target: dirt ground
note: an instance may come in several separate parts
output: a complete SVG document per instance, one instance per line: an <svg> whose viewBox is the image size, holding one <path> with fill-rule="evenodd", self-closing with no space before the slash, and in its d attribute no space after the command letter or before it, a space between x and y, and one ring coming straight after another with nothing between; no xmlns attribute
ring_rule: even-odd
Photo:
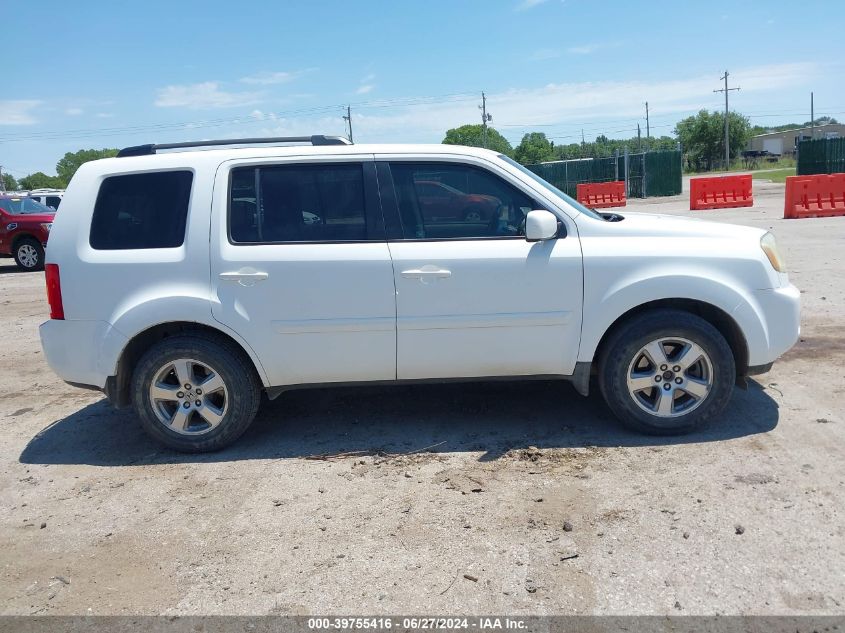
<svg viewBox="0 0 845 633"><path fill-rule="evenodd" d="M567 383L541 382L295 391L263 405L256 423L233 449L207 456L184 456L163 450L145 437L130 411L114 412L98 394L66 386L46 367L36 329L47 316L42 273L17 274L10 260L0 260L0 611L4 614L773 614L843 614L845 610L845 461L845 265L845 218L782 221L783 186L756 181L754 208L697 213L712 219L771 228L785 250L792 280L805 293L801 342L745 392L737 388L723 421L693 436L665 439L630 434L614 421L597 394L581 399ZM632 202L627 209L690 215L686 196Z"/></svg>

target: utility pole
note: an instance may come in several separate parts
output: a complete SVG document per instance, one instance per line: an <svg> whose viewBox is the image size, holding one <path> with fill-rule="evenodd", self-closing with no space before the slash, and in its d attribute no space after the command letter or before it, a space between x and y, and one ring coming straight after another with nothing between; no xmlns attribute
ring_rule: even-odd
<svg viewBox="0 0 845 633"><path fill-rule="evenodd" d="M811 109L811 140L814 139L814 130L815 126L814 121L814 96L812 90L811 93L811 105L810 103Z"/></svg>
<svg viewBox="0 0 845 633"><path fill-rule="evenodd" d="M727 69L724 74L720 79L724 80L724 88L712 91L715 93L720 92L724 92L725 96L725 137L724 141L725 149L725 170L728 171L730 167L729 127L729 116L728 95L730 91L740 90L740 87L728 88L728 78L729 74Z"/></svg>
<svg viewBox="0 0 845 633"><path fill-rule="evenodd" d="M482 90L482 105L479 106L482 112L482 147L485 148L487 147L487 123L492 120L492 115L487 113L486 108L486 95Z"/></svg>
<svg viewBox="0 0 845 633"><path fill-rule="evenodd" d="M638 141L637 148L639 154L641 151L641 130L640 125L638 122L637 127L638 134L637 137Z"/></svg>
<svg viewBox="0 0 845 633"><path fill-rule="evenodd" d="M351 112L351 108L349 104L347 107L347 114L343 118L348 124L348 138L351 144L353 142L352 125Z"/></svg>
<svg viewBox="0 0 845 633"><path fill-rule="evenodd" d="M647 142L650 138L650 134L649 115L649 108L647 100L645 103L646 116L647 134Z"/></svg>

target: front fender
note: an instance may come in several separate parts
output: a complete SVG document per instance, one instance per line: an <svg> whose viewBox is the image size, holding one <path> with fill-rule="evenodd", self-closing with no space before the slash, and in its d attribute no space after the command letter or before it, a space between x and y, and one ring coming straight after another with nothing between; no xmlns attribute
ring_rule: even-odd
<svg viewBox="0 0 845 633"><path fill-rule="evenodd" d="M768 336L766 325L752 293L746 293L724 279L685 275L662 275L652 272L642 275L637 279L623 278L589 298L585 297L585 303L581 342L578 357L579 362L591 362L604 335L615 321L628 312L645 304L659 300L680 299L703 302L719 309L735 321L743 335L749 351L767 346ZM586 282L585 289L590 286Z"/></svg>

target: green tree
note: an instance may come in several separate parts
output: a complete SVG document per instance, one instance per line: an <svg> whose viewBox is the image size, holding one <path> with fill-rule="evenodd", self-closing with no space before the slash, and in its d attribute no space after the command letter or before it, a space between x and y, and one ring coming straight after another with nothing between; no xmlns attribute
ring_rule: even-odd
<svg viewBox="0 0 845 633"><path fill-rule="evenodd" d="M724 114L702 110L696 115L682 120L675 126L675 132L686 156L689 166L699 169L712 169L724 160ZM745 148L751 135L751 126L748 118L732 111L728 117L730 152L731 159L738 156Z"/></svg>
<svg viewBox="0 0 845 633"><path fill-rule="evenodd" d="M446 134L442 144L450 144L479 147L483 147L483 126L480 124L468 124L457 128L449 129ZM509 156L513 155L513 149L509 142L496 130L491 127L487 127L487 148Z"/></svg>
<svg viewBox="0 0 845 633"><path fill-rule="evenodd" d="M15 178L11 174L5 173L2 175L3 189L6 191L12 191L18 189L18 184Z"/></svg>
<svg viewBox="0 0 845 633"><path fill-rule="evenodd" d="M65 188L65 182L60 178L56 176L49 176L41 172L36 172L22 178L17 182L20 188L29 190L43 188Z"/></svg>
<svg viewBox="0 0 845 633"><path fill-rule="evenodd" d="M105 148L100 150L94 149L80 150L74 153L68 152L57 162L56 169L59 178L64 181L64 187L69 182L79 167L86 162L103 158L117 156L118 150Z"/></svg>
<svg viewBox="0 0 845 633"><path fill-rule="evenodd" d="M535 164L556 159L553 143L549 141L544 133L536 132L532 132L524 135L520 143L514 151L514 159L524 165Z"/></svg>

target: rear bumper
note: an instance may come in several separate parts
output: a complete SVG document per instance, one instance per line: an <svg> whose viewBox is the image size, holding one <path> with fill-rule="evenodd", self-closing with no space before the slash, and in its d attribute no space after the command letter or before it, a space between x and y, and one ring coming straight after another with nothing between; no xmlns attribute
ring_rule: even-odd
<svg viewBox="0 0 845 633"><path fill-rule="evenodd" d="M128 340L108 323L101 321L61 320L50 320L40 325L39 332L45 358L53 371L66 382L84 385L102 390L105 386L108 376L114 375L118 357Z"/></svg>

